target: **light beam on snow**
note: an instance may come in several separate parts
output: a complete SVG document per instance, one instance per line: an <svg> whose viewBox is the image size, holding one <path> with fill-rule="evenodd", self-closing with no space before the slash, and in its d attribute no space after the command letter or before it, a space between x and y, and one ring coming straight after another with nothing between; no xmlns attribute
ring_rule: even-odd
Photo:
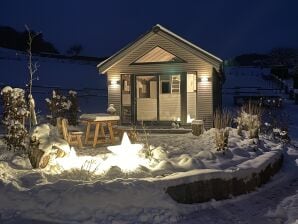
<svg viewBox="0 0 298 224"><path fill-rule="evenodd" d="M116 166L120 168L122 172L132 172L140 166L148 166L148 160L139 156L139 152L142 150L143 146L142 144L132 144L129 139L127 134L125 131L120 145L112 146L107 147L112 153L98 155L96 156L78 156L72 147L69 154L62 158L55 159L55 163L61 168L61 171L65 170L78 169L85 170L93 174L100 175L108 171L112 167Z"/></svg>
<svg viewBox="0 0 298 224"><path fill-rule="evenodd" d="M132 144L130 141L128 136L126 132L124 132L122 139L121 144L116 146L110 146L106 148L113 153L114 157L111 158L116 165L117 166L124 172L129 172L134 170L140 166L141 165L145 165L147 164L147 160L139 156L139 152L142 150L143 146L142 144Z"/></svg>

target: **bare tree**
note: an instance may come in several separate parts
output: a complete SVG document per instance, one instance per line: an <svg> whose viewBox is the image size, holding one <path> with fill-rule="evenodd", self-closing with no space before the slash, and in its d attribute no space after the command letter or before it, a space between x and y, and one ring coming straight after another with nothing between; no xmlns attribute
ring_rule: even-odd
<svg viewBox="0 0 298 224"><path fill-rule="evenodd" d="M29 130L31 130L31 126L37 124L37 120L35 110L35 103L34 99L32 95L32 88L33 82L36 78L37 79L39 78L34 76L37 71L39 66L38 66L37 62L33 62L32 59L32 45L34 38L38 36L40 33L33 34L27 25L25 25L25 27L28 33L28 39L27 43L28 47L27 51L28 55L28 61L29 79L29 83L27 84L29 88L28 100L29 102Z"/></svg>

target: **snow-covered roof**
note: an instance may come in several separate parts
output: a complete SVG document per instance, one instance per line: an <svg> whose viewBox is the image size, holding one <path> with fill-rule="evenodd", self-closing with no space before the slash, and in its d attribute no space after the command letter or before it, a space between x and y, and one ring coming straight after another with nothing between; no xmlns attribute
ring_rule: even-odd
<svg viewBox="0 0 298 224"><path fill-rule="evenodd" d="M110 57L103 61L98 64L97 67L101 72L105 73L108 69L110 67L119 60L113 60L115 59L126 50L131 47L137 42L146 36L151 33L156 33L160 31L161 31L167 34L183 43L196 50L200 53L206 56L217 63L222 63L222 59L219 58L203 49L192 43L183 38L169 30L159 24L156 24L156 25L152 27L152 29L143 35L139 37L136 41L130 43L119 51L114 54Z"/></svg>
<svg viewBox="0 0 298 224"><path fill-rule="evenodd" d="M222 60L222 59L219 58L203 49L192 43L183 38L169 30L159 24L158 24L152 29L156 29L158 28L163 31L178 39L188 45L203 53L212 58L219 61L221 64Z"/></svg>

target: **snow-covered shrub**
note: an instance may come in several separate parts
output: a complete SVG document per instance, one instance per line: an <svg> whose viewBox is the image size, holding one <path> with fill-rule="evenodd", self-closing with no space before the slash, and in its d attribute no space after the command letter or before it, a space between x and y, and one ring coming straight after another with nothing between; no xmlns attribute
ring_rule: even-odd
<svg viewBox="0 0 298 224"><path fill-rule="evenodd" d="M47 106L51 114L51 122L54 126L56 123L56 119L59 117L64 117L65 115L65 111L69 109L71 104L70 101L67 100L65 96L64 96L57 90L53 90L52 93L51 99L47 98L45 100L47 104Z"/></svg>
<svg viewBox="0 0 298 224"><path fill-rule="evenodd" d="M273 131L273 137L274 139L284 143L289 143L290 141L290 139L289 134L287 130L283 130L278 128L274 128Z"/></svg>
<svg viewBox="0 0 298 224"><path fill-rule="evenodd" d="M221 110L223 111L218 110L215 112L214 117L215 137L215 142L217 149L217 151L224 151L229 148L228 147L229 129L230 126L231 128L232 117L230 113L227 109Z"/></svg>
<svg viewBox="0 0 298 224"><path fill-rule="evenodd" d="M67 96L62 95L59 91L55 90L53 90L51 99L47 98L45 99L49 110L51 113L51 122L54 126L56 123L56 119L60 117L66 118L68 119L70 124L73 125L77 125L78 115L79 110L77 97L77 93L74 91L70 90Z"/></svg>
<svg viewBox="0 0 298 224"><path fill-rule="evenodd" d="M242 134L242 130L248 131L248 135L250 139L257 138L259 137L259 133L261 122L261 116L262 112L260 107L258 105L252 104L250 101L248 104L243 106L239 115L235 120L237 124L238 134L240 135Z"/></svg>
<svg viewBox="0 0 298 224"><path fill-rule="evenodd" d="M115 115L117 111L115 107L114 108L114 104L109 104L108 108L107 109L107 113L112 114L110 115Z"/></svg>
<svg viewBox="0 0 298 224"><path fill-rule="evenodd" d="M289 128L289 115L286 113L279 110L268 110L262 116L265 121L261 126L260 130L266 137L271 139L276 140L283 142L290 142L290 137L288 132Z"/></svg>
<svg viewBox="0 0 298 224"><path fill-rule="evenodd" d="M1 94L3 101L3 115L2 122L6 130L6 135L5 133L4 139L6 143L9 150L15 149L15 151L22 150L26 149L26 140L28 133L25 126L25 119L29 116L29 112L27 108L27 104L24 97L25 93L23 89L17 88L12 88L8 86L2 89Z"/></svg>

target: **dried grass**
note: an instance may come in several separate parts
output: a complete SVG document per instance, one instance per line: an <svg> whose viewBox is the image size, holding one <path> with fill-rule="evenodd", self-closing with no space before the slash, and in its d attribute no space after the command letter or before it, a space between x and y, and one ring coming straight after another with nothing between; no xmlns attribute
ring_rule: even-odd
<svg viewBox="0 0 298 224"><path fill-rule="evenodd" d="M224 151L228 149L229 128L231 126L232 120L232 116L230 112L226 108L222 110L223 111L217 110L214 114L214 126L216 130L215 131L215 142L217 149L217 151Z"/></svg>
<svg viewBox="0 0 298 224"><path fill-rule="evenodd" d="M241 135L242 131L243 130L244 130L248 131L250 140L251 139L260 137L259 136L259 132L261 123L261 117L264 111L263 110L259 105L255 104L254 104L249 101L249 103L244 105L239 113L239 115L236 120L238 124L238 134Z"/></svg>

